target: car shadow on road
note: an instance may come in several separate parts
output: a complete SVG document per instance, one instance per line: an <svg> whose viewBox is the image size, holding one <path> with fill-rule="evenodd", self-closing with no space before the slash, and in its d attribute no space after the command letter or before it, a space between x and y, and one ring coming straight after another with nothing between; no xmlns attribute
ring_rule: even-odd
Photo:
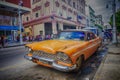
<svg viewBox="0 0 120 80"><path fill-rule="evenodd" d="M95 53L87 60L86 60L81 69L81 73L77 74L76 79L77 80L93 80L93 78L96 72L104 57L106 56L107 52L108 49L106 48L103 49Z"/></svg>
<svg viewBox="0 0 120 80"><path fill-rule="evenodd" d="M13 71L15 72L10 74L9 72L9 76L4 78L3 80L85 80L89 79L87 80L92 80L93 77L100 64L102 60L106 54L107 53L107 49L104 49L93 55L86 61L85 62L82 67L78 72L65 72L59 71L55 69L42 66L35 63L30 62L27 66L27 63L26 66L27 68L22 67L20 68L22 69L17 72Z"/></svg>

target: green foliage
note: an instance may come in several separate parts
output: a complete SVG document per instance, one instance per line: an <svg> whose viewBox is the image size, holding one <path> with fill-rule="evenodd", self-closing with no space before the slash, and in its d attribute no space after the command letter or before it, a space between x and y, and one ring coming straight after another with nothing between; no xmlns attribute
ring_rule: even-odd
<svg viewBox="0 0 120 80"><path fill-rule="evenodd" d="M120 32L120 11L116 12L116 23L117 31ZM110 24L112 27L113 23L113 19L112 21L113 17L113 14L110 19L109 25Z"/></svg>
<svg viewBox="0 0 120 80"><path fill-rule="evenodd" d="M99 29L103 30L103 26L98 24L95 24L95 27L96 25Z"/></svg>

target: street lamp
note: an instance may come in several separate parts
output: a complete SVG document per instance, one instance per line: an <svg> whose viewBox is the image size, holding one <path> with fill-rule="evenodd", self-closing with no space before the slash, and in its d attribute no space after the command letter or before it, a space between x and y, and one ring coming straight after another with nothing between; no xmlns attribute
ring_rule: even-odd
<svg viewBox="0 0 120 80"><path fill-rule="evenodd" d="M116 29L115 17L116 9L116 0L114 0L113 3L113 41L111 42L116 43L117 43L117 40Z"/></svg>
<svg viewBox="0 0 120 80"><path fill-rule="evenodd" d="M23 44L22 35L22 30L21 32L22 27L22 23L21 12L21 7L23 4L22 0L19 1L19 7L18 12L19 18L18 16L19 20L19 28L20 34L19 38L20 40L20 44Z"/></svg>
<svg viewBox="0 0 120 80"><path fill-rule="evenodd" d="M116 11L116 0L112 0L112 8L113 12L112 23L113 21L112 27L113 25L112 30L112 35L113 33L112 38L112 43L115 44L117 44L118 40L117 42L117 36L116 31L117 33L116 26L116 21L115 17ZM107 4L106 8L110 7L108 6ZM116 46L117 46L118 45L116 45Z"/></svg>

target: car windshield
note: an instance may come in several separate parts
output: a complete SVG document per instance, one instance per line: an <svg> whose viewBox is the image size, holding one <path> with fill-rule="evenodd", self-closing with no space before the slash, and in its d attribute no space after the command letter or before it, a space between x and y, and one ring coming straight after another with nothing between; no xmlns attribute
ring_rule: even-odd
<svg viewBox="0 0 120 80"><path fill-rule="evenodd" d="M59 36L58 34L58 39L67 40L84 40L85 36L85 33L81 31L72 31L74 32L69 31L71 32L67 31L65 32L60 32Z"/></svg>

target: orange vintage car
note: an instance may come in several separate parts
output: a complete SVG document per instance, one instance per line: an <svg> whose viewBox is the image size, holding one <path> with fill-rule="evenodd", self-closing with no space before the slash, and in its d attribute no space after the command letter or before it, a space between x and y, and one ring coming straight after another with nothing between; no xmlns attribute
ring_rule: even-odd
<svg viewBox="0 0 120 80"><path fill-rule="evenodd" d="M101 45L102 41L100 37L99 37L93 33L89 31L83 30L64 30L59 33L56 39L48 40L46 40L29 44L25 45L27 51L27 55L26 53L25 58L38 64L41 65L48 67L54 68L61 71L66 71L66 72L75 70L77 71L81 66L84 61L89 58L92 54L96 52Z"/></svg>

